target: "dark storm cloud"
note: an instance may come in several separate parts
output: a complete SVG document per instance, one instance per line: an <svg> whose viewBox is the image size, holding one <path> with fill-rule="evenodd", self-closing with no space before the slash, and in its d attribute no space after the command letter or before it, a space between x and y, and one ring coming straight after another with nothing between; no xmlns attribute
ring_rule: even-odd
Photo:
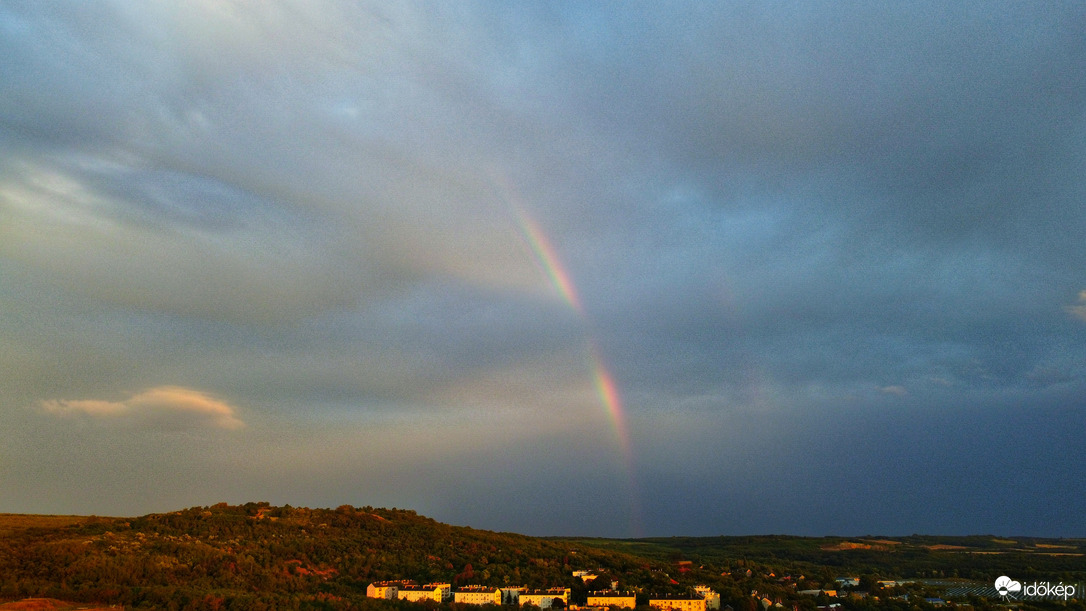
<svg viewBox="0 0 1086 611"><path fill-rule="evenodd" d="M166 445L183 458L109 476L107 489L140 491L94 507L104 514L209 502L238 491L292 504L400 504L479 526L557 534L578 519L586 534L785 531L964 531L979 523L993 531L1075 534L1056 508L1024 523L1029 511L1081 501L1081 485L1027 499L1021 487L999 512L980 503L999 478L981 469L989 463L1013 477L1081 477L1083 439L1058 433L1078 427L1086 381L1084 158L1086 135L1086 14L1076 4L651 4L387 6L286 3L87 4L59 9L33 4L0 7L0 361L7 376L0 399L20 440L58 430L51 451L92 431L90 462L116 467L107 449L122 446L134 461ZM129 403L163 387L217 400L239 413L245 427L189 427L184 435L147 426L135 440L102 413L140 413ZM22 441L0 459L27 504L7 510L81 511L71 472ZM539 511L509 515L474 501L494 480L493 469ZM843 485L814 486L844 470L877 476L876 496L903 501L892 513ZM610 413L593 386L603 367L613 374L623 403ZM1012 435L1000 423L1034 415L1038 426ZM617 521L599 510L599 498L623 498ZM961 457L932 440L958 430ZM155 480L187 481L182 492L156 490ZM626 411L634 456L621 456ZM834 511L838 502L850 506L851 524ZM921 488L931 494L928 506L912 502ZM1020 464L1000 453L1014 446ZM682 516L660 503L684 504Z"/></svg>
<svg viewBox="0 0 1086 611"><path fill-rule="evenodd" d="M1082 163L1083 96L1081 14L1061 7L988 7L917 5L896 13L866 5L847 10L780 11L731 5L712 15L668 15L646 33L641 15L617 21L610 33L622 51L617 78L592 80L585 98L624 100L616 105L590 105L608 127L626 135L641 158L657 160L656 181L672 180L674 202L667 208L654 201L663 229L649 222L631 229L636 263L616 284L637 291L660 283L661 268L670 264L669 283L616 304L639 303L649 315L630 314L640 336L628 345L652 338L656 357L687 354L703 367L715 361L725 377L736 360L754 358L786 384L860 382L888 385L927 379L1007 385L1021 384L1042 361L1070 363L1066 335L1081 333L1054 304L1071 301L1081 281L1082 253L1072 236L1082 233L1083 217L1072 203L1083 195L1083 182L1073 168ZM651 35L681 22L687 27L658 46ZM686 248L668 239L668 228L685 231ZM673 224L687 216L699 219L700 226Z"/></svg>

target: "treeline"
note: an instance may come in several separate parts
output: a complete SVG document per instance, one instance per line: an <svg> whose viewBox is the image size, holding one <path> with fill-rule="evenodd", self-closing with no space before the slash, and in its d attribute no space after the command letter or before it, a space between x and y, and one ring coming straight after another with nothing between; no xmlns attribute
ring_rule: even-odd
<svg viewBox="0 0 1086 611"><path fill-rule="evenodd" d="M1000 575L1014 575L1016 579L1086 582L1086 540L1027 537L1003 538L995 536L927 536L842 538L838 537L804 537L771 535L767 536L680 537L624 540L610 549L636 549L639 554L656 560L668 557L683 557L697 562L718 565L734 564L739 559L784 571L812 575L850 575L873 574L886 579L955 578L989 581Z"/></svg>

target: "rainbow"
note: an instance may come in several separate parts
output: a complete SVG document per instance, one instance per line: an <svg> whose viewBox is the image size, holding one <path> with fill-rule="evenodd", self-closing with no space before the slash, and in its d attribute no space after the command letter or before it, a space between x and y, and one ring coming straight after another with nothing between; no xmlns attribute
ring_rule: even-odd
<svg viewBox="0 0 1086 611"><path fill-rule="evenodd" d="M590 364L596 389L602 403L607 410L626 464L632 467L633 461L631 443L620 396L612 376L600 357L597 349L593 346L590 350Z"/></svg>
<svg viewBox="0 0 1086 611"><path fill-rule="evenodd" d="M511 203L519 227L526 240L554 286L565 301L583 317L584 311L569 274L559 262L556 252L537 222L526 213L523 208Z"/></svg>
<svg viewBox="0 0 1086 611"><path fill-rule="evenodd" d="M627 476L627 487L630 497L630 530L636 537L643 531L640 504L640 496L635 475L632 445L621 395L613 377L601 356L599 349L590 340L587 351L588 364L597 394L608 415L620 451ZM591 326L568 270L562 265L555 249L541 227L519 202L511 185L500 177L495 177L513 214L520 232L529 246L536 260L541 266L555 289L561 297L585 322L590 330Z"/></svg>

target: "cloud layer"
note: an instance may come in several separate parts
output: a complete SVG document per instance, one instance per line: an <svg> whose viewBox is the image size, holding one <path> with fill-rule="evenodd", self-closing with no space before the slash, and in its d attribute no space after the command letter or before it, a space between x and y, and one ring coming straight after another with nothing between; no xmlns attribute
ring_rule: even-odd
<svg viewBox="0 0 1086 611"><path fill-rule="evenodd" d="M1084 419L1086 388L1086 211L1086 38L1086 15L1076 3L756 4L399 5L282 0L253 5L244 2L27 4L0 7L0 407L0 474L8 491L0 511L130 513L224 500L408 506L459 523L545 534L773 532L1001 532L1086 536L1059 508L1086 505ZM986 499L1006 478L1071 483L1018 493L996 510ZM496 473L536 510L478 502ZM229 446L216 435L169 435L166 429L234 429ZM595 381L602 366L618 394L601 398ZM866 496L842 472L869 483ZM79 426L82 420L140 426Z"/></svg>

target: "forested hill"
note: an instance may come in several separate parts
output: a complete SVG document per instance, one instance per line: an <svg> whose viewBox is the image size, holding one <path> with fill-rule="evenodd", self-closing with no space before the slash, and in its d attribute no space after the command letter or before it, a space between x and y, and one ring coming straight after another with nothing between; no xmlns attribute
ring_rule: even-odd
<svg viewBox="0 0 1086 611"><path fill-rule="evenodd" d="M9 600L28 596L149 606L162 608L207 597L233 601L238 608L290 608L304 602L348 603L352 606L371 604L363 598L369 581L404 579L487 585L570 586L572 570L601 568L624 574L651 573L645 561L628 554L559 541L445 525L407 510L342 507L331 509L272 507L265 503L251 503L240 506L218 505L132 518L42 519L39 524L29 517L0 519L0 599Z"/></svg>
<svg viewBox="0 0 1086 611"><path fill-rule="evenodd" d="M836 577L852 574L859 581L831 601L844 611L935 611L923 598L948 595L948 586L990 588L996 575L1011 575L1016 578L1086 583L1086 541L995 537L811 538L781 536L676 538L627 540L538 538L446 525L407 510L344 506L334 509L275 507L263 502L236 506L221 504L135 518L0 515L0 602L36 597L154 609L359 609L377 611L419 611L423 604L365 598L366 586L373 581L400 580L488 586L571 587L571 602L585 602L588 591L611 587L635 591L642 605L650 594L682 594L698 583L710 586L736 611L760 611L768 600L785 608L810 611L830 600L800 592L838 587ZM977 611L996 608L997 600L962 598ZM572 574L585 569L601 576L587 585ZM465 611L478 608L448 603L440 611ZM908 580L886 588L879 580ZM1086 611L1080 599L1068 605Z"/></svg>

